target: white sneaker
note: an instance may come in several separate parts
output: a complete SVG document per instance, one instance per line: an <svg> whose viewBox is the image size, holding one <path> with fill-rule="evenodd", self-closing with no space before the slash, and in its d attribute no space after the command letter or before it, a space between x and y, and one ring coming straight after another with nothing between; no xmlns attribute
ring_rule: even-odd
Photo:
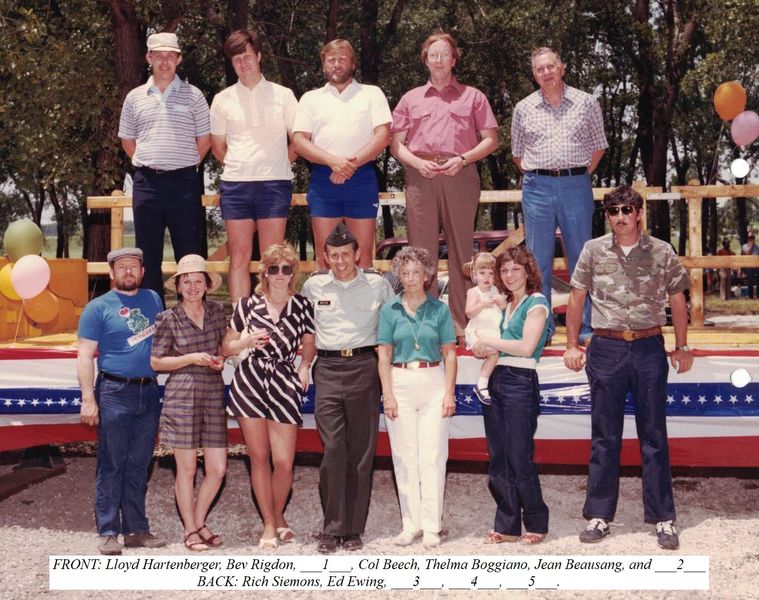
<svg viewBox="0 0 759 600"><path fill-rule="evenodd" d="M413 532L403 530L399 535L394 538L393 543L398 546L406 546L410 545L423 534L419 531Z"/></svg>
<svg viewBox="0 0 759 600"><path fill-rule="evenodd" d="M424 547L436 547L440 545L441 539L438 533L425 531L423 534L423 538L422 542Z"/></svg>

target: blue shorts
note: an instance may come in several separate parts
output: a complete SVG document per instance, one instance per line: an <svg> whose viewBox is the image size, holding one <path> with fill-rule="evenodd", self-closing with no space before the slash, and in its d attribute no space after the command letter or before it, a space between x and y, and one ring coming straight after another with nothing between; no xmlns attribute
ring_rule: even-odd
<svg viewBox="0 0 759 600"><path fill-rule="evenodd" d="M263 219L287 218L292 198L292 182L288 180L254 181L238 182L221 180L221 196L220 203L222 214L224 220L242 220L249 219L256 221Z"/></svg>
<svg viewBox="0 0 759 600"><path fill-rule="evenodd" d="M331 168L321 165L313 165L307 197L311 217L331 218L376 219L379 203L379 190L373 163L368 163L356 170L353 176L343 184L337 185L332 183L329 179L331 172Z"/></svg>

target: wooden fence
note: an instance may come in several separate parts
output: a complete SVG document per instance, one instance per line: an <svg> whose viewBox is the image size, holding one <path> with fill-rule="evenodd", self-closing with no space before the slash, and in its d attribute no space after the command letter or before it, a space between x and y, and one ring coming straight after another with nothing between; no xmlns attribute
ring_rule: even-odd
<svg viewBox="0 0 759 600"><path fill-rule="evenodd" d="M671 192L663 193L659 187L646 187L642 182L633 186L644 198L644 214L641 223L646 224L646 203L652 201L670 201L683 199L688 202L688 255L679 258L690 274L691 286L690 300L691 308L691 326L704 327L704 302L703 285L704 269L759 267L759 256L702 256L701 206L704 198L722 198L753 197L759 196L759 184L739 185L673 186ZM132 199L115 191L112 196L94 196L87 199L87 209L109 209L111 213L111 249L123 247L124 233L124 209L131 207ZM521 190L486 190L481 192L480 203L520 203L522 195ZM209 257L208 268L212 271L226 273L228 269L226 242ZM405 192L380 192L380 204L405 206ZM89 275L103 275L108 273L108 265L104 262L90 262L87 268ZM493 252L497 253L505 247L521 242L523 235L521 226L516 235L512 235ZM219 205L219 195L203 195L203 206L214 207ZM292 206L307 206L305 194L293 194ZM593 188L594 199L599 202L612 188ZM176 273L176 262L164 261L161 266L164 273ZM300 268L306 272L317 268L315 261L303 261ZM381 270L389 270L389 261L374 260L374 266ZM554 268L567 268L564 259L555 259ZM447 261L440 260L438 270L448 270ZM251 271L258 270L258 263L254 260L250 264Z"/></svg>

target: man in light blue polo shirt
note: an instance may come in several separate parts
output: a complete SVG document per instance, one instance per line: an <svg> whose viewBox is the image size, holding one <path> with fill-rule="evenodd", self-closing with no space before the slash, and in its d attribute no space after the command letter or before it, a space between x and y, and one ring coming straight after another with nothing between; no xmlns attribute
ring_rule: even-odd
<svg viewBox="0 0 759 600"><path fill-rule="evenodd" d="M143 287L153 289L163 299L163 286L161 269L165 230L169 228L176 262L189 253L206 256L204 212L201 202L202 180L197 168L210 148L210 121L208 104L199 89L180 79L175 72L182 59L177 37L174 33L156 33L148 37L146 59L153 73L145 84L132 90L125 98L120 119L119 132L123 147L135 167L133 182L133 204L136 244L143 251L145 272Z"/></svg>

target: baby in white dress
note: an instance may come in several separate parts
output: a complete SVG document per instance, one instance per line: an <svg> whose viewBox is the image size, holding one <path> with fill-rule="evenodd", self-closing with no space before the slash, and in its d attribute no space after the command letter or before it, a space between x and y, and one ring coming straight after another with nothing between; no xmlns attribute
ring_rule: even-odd
<svg viewBox="0 0 759 600"><path fill-rule="evenodd" d="M501 333L500 329L503 311L506 305L505 296L501 294L495 285L495 257L489 253L481 252L476 255L471 262L464 265L464 272L471 276L472 280L476 285L468 291L465 309L466 315L470 319L465 330L466 348L471 349L479 336L501 338ZM491 404L488 388L488 380L498 362L499 353L494 353L484 359L474 392L478 399L484 404Z"/></svg>

